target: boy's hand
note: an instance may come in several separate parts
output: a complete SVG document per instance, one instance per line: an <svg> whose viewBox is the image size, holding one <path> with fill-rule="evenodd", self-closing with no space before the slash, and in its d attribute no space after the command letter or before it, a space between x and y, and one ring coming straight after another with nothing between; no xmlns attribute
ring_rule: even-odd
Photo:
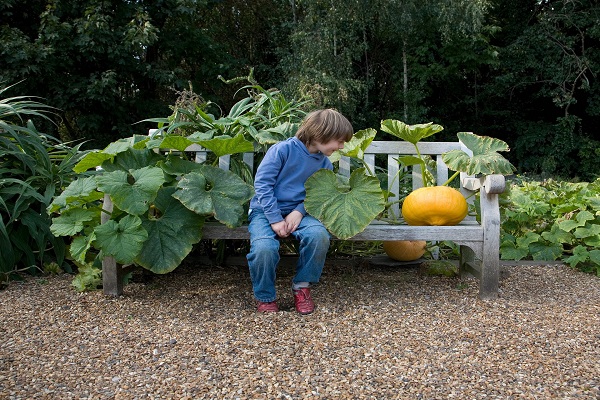
<svg viewBox="0 0 600 400"><path fill-rule="evenodd" d="M285 220L287 227L288 234L290 234L295 231L298 227L303 217L302 213L298 211L292 211L291 213L286 216Z"/></svg>
<svg viewBox="0 0 600 400"><path fill-rule="evenodd" d="M274 232L280 237L284 238L289 236L289 233L287 229L287 224L285 220L283 220L276 223L271 224L271 227Z"/></svg>

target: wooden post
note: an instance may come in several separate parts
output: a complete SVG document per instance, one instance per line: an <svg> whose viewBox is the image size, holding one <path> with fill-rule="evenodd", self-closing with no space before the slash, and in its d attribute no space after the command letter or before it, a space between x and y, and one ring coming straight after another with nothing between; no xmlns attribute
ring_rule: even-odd
<svg viewBox="0 0 600 400"><path fill-rule="evenodd" d="M498 193L504 192L505 183L504 176L500 175L490 175L485 178L480 191L481 213L481 222L483 230L483 247L480 284L479 297L482 299L497 299L499 283L499 259L500 237L500 219Z"/></svg>

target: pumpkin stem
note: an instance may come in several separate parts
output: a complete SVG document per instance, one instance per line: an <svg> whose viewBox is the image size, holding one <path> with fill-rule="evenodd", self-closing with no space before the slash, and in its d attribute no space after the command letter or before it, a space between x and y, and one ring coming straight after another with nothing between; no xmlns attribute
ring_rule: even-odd
<svg viewBox="0 0 600 400"><path fill-rule="evenodd" d="M456 171L448 180L441 185L442 186L448 186L460 173L460 171Z"/></svg>
<svg viewBox="0 0 600 400"><path fill-rule="evenodd" d="M427 167L424 159L420 152L418 147L416 143L413 143L414 146L418 157L422 162L421 169L422 167L422 172L423 186L427 187L434 186L434 183L427 172Z"/></svg>

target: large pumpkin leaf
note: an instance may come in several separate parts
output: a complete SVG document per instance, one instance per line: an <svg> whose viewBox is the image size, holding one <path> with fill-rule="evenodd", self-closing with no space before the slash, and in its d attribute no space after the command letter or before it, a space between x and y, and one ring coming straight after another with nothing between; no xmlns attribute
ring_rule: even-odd
<svg viewBox="0 0 600 400"><path fill-rule="evenodd" d="M132 170L130 174L124 171L119 170L102 174L96 177L99 190L110 195L113 202L118 208L131 214L138 215L142 214L147 211L151 203L156 196L158 190L165 181L164 173L161 168L153 167L146 167L136 170Z"/></svg>
<svg viewBox="0 0 600 400"><path fill-rule="evenodd" d="M110 172L118 170L126 171L139 169L150 166L154 166L157 162L162 161L164 157L149 149L144 148L142 149L137 149L131 148L126 151L122 152L115 156L111 162L104 162L102 165L102 170Z"/></svg>
<svg viewBox="0 0 600 400"><path fill-rule="evenodd" d="M135 141L135 138L123 138L111 143L102 151L94 151L87 154L77 163L73 169L75 172L80 173L92 168L102 165L104 161L113 159L115 155L126 151L131 148Z"/></svg>
<svg viewBox="0 0 600 400"><path fill-rule="evenodd" d="M323 223L332 234L341 239L347 239L363 231L370 222L385 209L384 199L379 180L375 177L366 175L363 167L352 172L349 180L338 175L329 170L319 170L308 179L305 184L306 190L305 209L312 215Z"/></svg>
<svg viewBox="0 0 600 400"><path fill-rule="evenodd" d="M182 136L178 135L168 135L161 141L158 147L162 149L175 149L181 151L183 151L193 143L192 141Z"/></svg>
<svg viewBox="0 0 600 400"><path fill-rule="evenodd" d="M503 156L497 151L509 151L509 146L502 140L485 136L480 136L466 132L459 132L457 136L465 146L473 152L473 157L470 156L462 150L451 150L443 155L443 161L447 164L449 168L455 171L464 172L470 175L485 174L497 174L510 175L517 169Z"/></svg>
<svg viewBox="0 0 600 400"><path fill-rule="evenodd" d="M170 272L176 268L189 253L192 249L194 244L199 242L202 236L204 218L186 208L176 199L172 195L175 191L176 187L166 187L159 191L154 204L159 216L142 219L142 225L148 233L148 237L136 259L136 263L153 272L161 274Z"/></svg>
<svg viewBox="0 0 600 400"><path fill-rule="evenodd" d="M254 194L253 188L236 175L218 168L204 165L202 168L184 175L177 185L177 191L172 195L189 209L201 215L214 215L215 218L229 227L241 226L244 210L243 206Z"/></svg>
<svg viewBox="0 0 600 400"><path fill-rule="evenodd" d="M79 208L73 208L65 211L58 217L52 219L52 224L50 227L51 232L56 236L73 236L80 232L84 227L84 223L87 222L92 221L99 216L99 210L91 210Z"/></svg>
<svg viewBox="0 0 600 400"><path fill-rule="evenodd" d="M212 151L218 157L225 155L248 152L254 152L254 147L253 143L245 139L243 134L239 133L234 138L226 135L215 137L209 140L197 140L195 142Z"/></svg>
<svg viewBox="0 0 600 400"><path fill-rule="evenodd" d="M69 253L74 260L82 263L86 263L86 257L87 253L92 246L92 242L96 239L95 235L92 231L91 234L87 236L78 236L74 237L69 247Z"/></svg>
<svg viewBox="0 0 600 400"><path fill-rule="evenodd" d="M113 256L118 263L125 264L131 264L141 251L143 244L148 239L148 234L142 226L142 221L138 216L132 215L127 215L119 221L110 220L103 224L99 225L93 230L96 237L96 244L98 248L104 252L104 255Z"/></svg>
<svg viewBox="0 0 600 400"><path fill-rule="evenodd" d="M264 145L274 144L287 139L294 136L298 129L299 124L295 123L284 122L284 123L272 128L258 130L257 132L253 131L251 125L247 128L253 137L259 144Z"/></svg>
<svg viewBox="0 0 600 400"><path fill-rule="evenodd" d="M83 204L103 198L103 194L97 191L96 192L97 185L95 177L85 177L83 178L79 178L71 182L67 188L58 196L54 198L54 199L47 209L49 213L58 211L59 209L80 206Z"/></svg>
<svg viewBox="0 0 600 400"><path fill-rule="evenodd" d="M347 156L364 160L364 154L366 150L374 139L376 135L377 131L371 128L367 129L361 130L355 133L349 142L345 143L344 148L338 152L335 152L330 159L336 154Z"/></svg>
<svg viewBox="0 0 600 400"><path fill-rule="evenodd" d="M89 169L98 167L103 164L104 161L113 159L114 155L108 154L101 151L93 151L88 153L73 167L73 171L77 173L83 173Z"/></svg>
<svg viewBox="0 0 600 400"><path fill-rule="evenodd" d="M408 125L401 121L389 119L381 121L381 130L401 139L416 145L421 140L443 130L441 125L431 123L422 124Z"/></svg>
<svg viewBox="0 0 600 400"><path fill-rule="evenodd" d="M162 168L164 172L170 175L177 176L184 175L190 172L198 170L202 168L202 164L187 160L185 160L178 156L168 156L164 162L159 162L157 165Z"/></svg>

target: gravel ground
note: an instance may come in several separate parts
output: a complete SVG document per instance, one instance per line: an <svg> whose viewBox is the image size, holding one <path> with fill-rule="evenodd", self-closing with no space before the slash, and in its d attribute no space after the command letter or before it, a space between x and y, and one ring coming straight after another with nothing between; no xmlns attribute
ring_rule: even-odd
<svg viewBox="0 0 600 400"><path fill-rule="evenodd" d="M421 276L416 268L335 264L327 265L321 283L312 290L318 309L310 316L300 316L293 311L289 283L293 268L282 267L278 278L281 312L262 316L255 313L247 269L242 267L183 266L170 275L152 277L128 285L122 298L105 297L101 292L77 293L70 285L71 277L67 275L28 279L0 292L0 398L5 399L167 399L485 399L600 399L600 279L562 266L508 266L498 301L478 301L476 280Z"/></svg>

